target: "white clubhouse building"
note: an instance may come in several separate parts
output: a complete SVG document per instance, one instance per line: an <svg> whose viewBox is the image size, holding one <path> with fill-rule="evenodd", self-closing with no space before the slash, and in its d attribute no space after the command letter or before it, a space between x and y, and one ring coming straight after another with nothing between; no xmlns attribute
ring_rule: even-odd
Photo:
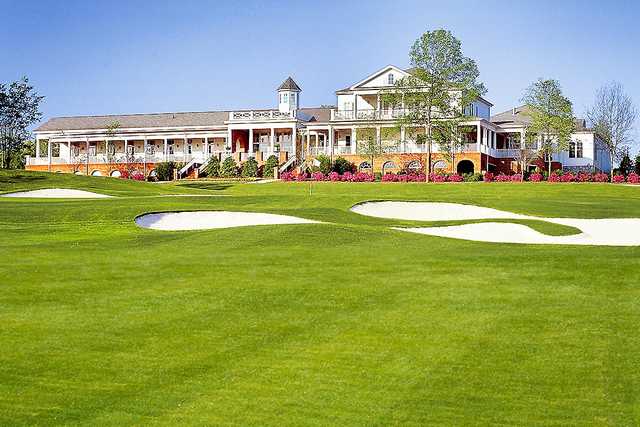
<svg viewBox="0 0 640 427"><path fill-rule="evenodd" d="M292 169L320 154L345 157L364 171L371 168L365 156L360 156L358 148L358 129L374 127L378 139L382 138L381 130L386 127L395 128L395 120L404 111L384 104L380 93L410 72L390 64L349 87L336 91L336 107L300 108L301 88L289 77L277 88L277 108L250 110L63 117L52 118L35 130L37 140L35 157L27 158L27 169L95 175L119 176L123 164L146 175L154 175L156 163L168 161L182 162L181 176L193 175L213 155L222 159L231 156L240 164L253 156L261 165L271 154L278 157L282 170ZM434 146L432 160L434 170L465 172L500 171L508 172L517 169L516 155L513 142L524 133L529 119L523 112L523 108L517 108L491 116L492 104L483 98L479 98L465 109L469 117L464 126L475 130L465 135L466 144L451 164ZM584 121L577 121L577 128L571 139L570 149L553 156L554 167L568 170L609 171L611 167L604 147L597 134L585 127ZM391 172L403 169L423 169L427 160L426 148L401 129L392 140L384 142L395 147L374 166L376 171Z"/></svg>

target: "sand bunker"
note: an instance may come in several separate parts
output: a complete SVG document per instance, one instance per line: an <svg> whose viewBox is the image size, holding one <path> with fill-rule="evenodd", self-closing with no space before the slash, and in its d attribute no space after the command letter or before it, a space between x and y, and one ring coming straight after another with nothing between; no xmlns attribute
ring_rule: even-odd
<svg viewBox="0 0 640 427"><path fill-rule="evenodd" d="M135 223L141 227L159 230L171 231L182 230L197 230L226 228L246 226L265 225L296 224L302 224L317 223L317 221L283 215L247 212L209 211L194 211L190 212L175 212L147 214L136 218Z"/></svg>
<svg viewBox="0 0 640 427"><path fill-rule="evenodd" d="M100 194L87 191L71 189L65 189L56 188L52 189L44 189L3 194L0 197L32 198L108 198L113 197L108 195Z"/></svg>
<svg viewBox="0 0 640 427"><path fill-rule="evenodd" d="M449 203L413 202L372 202L354 206L351 211L370 216L408 220L436 221L491 219L534 219L574 227L581 230L581 233L568 236L551 236L540 233L527 226L519 224L491 222L440 227L395 228L399 230L428 235L478 241L503 243L543 244L597 245L616 246L640 246L640 219L635 218L625 219L587 219L565 218L548 218L528 216L477 206Z"/></svg>

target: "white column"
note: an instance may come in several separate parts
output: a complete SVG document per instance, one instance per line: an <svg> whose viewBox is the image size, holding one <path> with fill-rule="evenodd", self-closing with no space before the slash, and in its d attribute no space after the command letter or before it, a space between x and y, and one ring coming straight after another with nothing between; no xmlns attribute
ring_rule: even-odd
<svg viewBox="0 0 640 427"><path fill-rule="evenodd" d="M334 137L334 130L330 125L329 128L329 145L327 154L330 155L334 154L333 153Z"/></svg>
<svg viewBox="0 0 640 427"><path fill-rule="evenodd" d="M376 128L376 144L381 144L381 128L382 127L378 126Z"/></svg>
<svg viewBox="0 0 640 427"><path fill-rule="evenodd" d="M73 157L72 147L72 143L70 140L67 142L68 150L68 156L67 161L70 162L72 161Z"/></svg>
<svg viewBox="0 0 640 427"><path fill-rule="evenodd" d="M293 151L292 155L295 156L297 156L297 129L294 125L294 127L292 127L292 147Z"/></svg>
<svg viewBox="0 0 640 427"><path fill-rule="evenodd" d="M274 154L275 150L275 129L272 127L270 130L270 148L271 154Z"/></svg>
<svg viewBox="0 0 640 427"><path fill-rule="evenodd" d="M230 151L233 151L232 131L232 129L228 129L227 135L225 143L225 152L227 148L227 146Z"/></svg>
<svg viewBox="0 0 640 427"><path fill-rule="evenodd" d="M48 166L48 171L51 172L52 156L52 145L50 140L47 140L47 148Z"/></svg>
<svg viewBox="0 0 640 427"><path fill-rule="evenodd" d="M310 149L310 133L311 133L307 128L306 133L306 147L305 152L306 150L307 155L309 155Z"/></svg>
<svg viewBox="0 0 640 427"><path fill-rule="evenodd" d="M168 142L167 138L164 138L164 142L163 155L165 161L167 161L168 155Z"/></svg>
<svg viewBox="0 0 640 427"><path fill-rule="evenodd" d="M183 158L186 159L187 151L188 139L186 135L185 135L183 139L184 140L183 147Z"/></svg>
<svg viewBox="0 0 640 427"><path fill-rule="evenodd" d="M377 96L376 108L378 112L381 110L381 97L379 93Z"/></svg>
<svg viewBox="0 0 640 427"><path fill-rule="evenodd" d="M40 141L38 137L36 137L35 140L35 156L37 160L40 156Z"/></svg>
<svg viewBox="0 0 640 427"><path fill-rule="evenodd" d="M351 136L351 152L352 154L356 154L357 152L357 131L356 127L352 127Z"/></svg>
<svg viewBox="0 0 640 427"><path fill-rule="evenodd" d="M148 138L144 137L143 142L143 176L146 177L146 172L147 154L147 139Z"/></svg>
<svg viewBox="0 0 640 427"><path fill-rule="evenodd" d="M481 148L480 149L481 141L481 136L482 128L480 124L478 124L477 127L477 144L476 142L477 147L477 151L480 152Z"/></svg>
<svg viewBox="0 0 640 427"><path fill-rule="evenodd" d="M89 175L89 152L90 144L87 136L85 139L86 158L86 164L85 162L86 169L85 174L88 175Z"/></svg>
<svg viewBox="0 0 640 427"><path fill-rule="evenodd" d="M248 148L248 153L253 153L253 137L254 139L253 129L251 128L249 129Z"/></svg>
<svg viewBox="0 0 640 427"><path fill-rule="evenodd" d="M315 135L315 140L316 154L318 154L319 138L319 134L317 131Z"/></svg>
<svg viewBox="0 0 640 427"><path fill-rule="evenodd" d="M206 161L208 154L208 137L204 137L203 140L203 161Z"/></svg>
<svg viewBox="0 0 640 427"><path fill-rule="evenodd" d="M128 145L128 139L125 139L124 142L125 160L125 162L129 162Z"/></svg>
<svg viewBox="0 0 640 427"><path fill-rule="evenodd" d="M354 94L353 112L354 116L353 118L354 120L357 119L357 94Z"/></svg>

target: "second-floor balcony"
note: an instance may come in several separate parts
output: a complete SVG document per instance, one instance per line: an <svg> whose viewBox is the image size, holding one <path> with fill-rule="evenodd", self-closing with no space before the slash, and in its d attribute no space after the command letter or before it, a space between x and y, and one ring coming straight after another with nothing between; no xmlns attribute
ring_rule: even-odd
<svg viewBox="0 0 640 427"><path fill-rule="evenodd" d="M296 119L295 111L282 112L278 110L255 110L251 111L235 111L229 112L229 122L237 121L239 122L252 121L278 121Z"/></svg>
<svg viewBox="0 0 640 427"><path fill-rule="evenodd" d="M331 121L372 120L391 120L396 119L404 115L407 111L405 109L397 108L395 109L383 109L379 110L371 109L349 110L341 110L331 109Z"/></svg>

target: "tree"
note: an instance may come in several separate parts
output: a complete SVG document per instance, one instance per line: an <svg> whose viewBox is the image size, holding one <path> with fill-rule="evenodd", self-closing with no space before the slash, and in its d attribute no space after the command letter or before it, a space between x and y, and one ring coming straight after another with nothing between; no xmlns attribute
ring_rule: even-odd
<svg viewBox="0 0 640 427"><path fill-rule="evenodd" d="M622 150L623 153L620 162L619 168L619 172L625 176L626 176L631 172L634 170L633 164L629 155L629 149L630 148L626 147Z"/></svg>
<svg viewBox="0 0 640 427"><path fill-rule="evenodd" d="M412 69L409 76L399 79L392 89L385 91L384 98L389 104L403 107L403 112L397 120L397 127L404 128L409 135L416 135L419 129L424 131L424 140L427 147L427 167L426 176L428 181L432 166L432 145L434 141L434 124L447 127L446 121L458 121L465 115L466 107L486 92L484 85L478 81L479 73L476 62L462 54L461 42L449 31L440 29L433 31L428 31L415 41L409 53Z"/></svg>
<svg viewBox="0 0 640 427"><path fill-rule="evenodd" d="M115 142L111 140L115 135L117 131L120 127L120 123L117 121L112 121L107 125L106 132L105 144L106 158L109 170L109 172L117 167L115 165L116 161L116 147Z"/></svg>
<svg viewBox="0 0 640 427"><path fill-rule="evenodd" d="M242 177L256 177L258 173L258 164L255 158L251 157L246 160L242 166Z"/></svg>
<svg viewBox="0 0 640 427"><path fill-rule="evenodd" d="M220 176L225 178L234 177L238 177L238 170L237 166L233 157L229 156L222 163L220 167Z"/></svg>
<svg viewBox="0 0 640 427"><path fill-rule="evenodd" d="M344 158L339 156L335 159L332 167L332 171L334 171L342 175L343 174L348 171L352 173L355 169L355 165Z"/></svg>
<svg viewBox="0 0 640 427"><path fill-rule="evenodd" d="M614 82L601 87L597 92L594 105L588 109L587 116L597 134L601 137L608 150L611 167L611 178L613 178L613 165L615 161L619 160L624 150L632 141L632 134L633 125L637 117L637 111L631 99L625 92L621 84Z"/></svg>
<svg viewBox="0 0 640 427"><path fill-rule="evenodd" d="M378 139L376 128L360 128L358 131L358 135L357 152L362 156L369 160L371 168L371 173L373 173L375 159L385 155L396 150L396 145L388 142L383 138L382 133L386 134L389 130L389 128L381 128L381 136L379 140Z"/></svg>
<svg viewBox="0 0 640 427"><path fill-rule="evenodd" d="M529 166L535 159L539 157L539 153L537 148L536 135L532 132L528 132L525 130L523 139L520 134L514 134L508 141L508 148L513 152L515 160L517 161L522 177L522 181L524 181L524 176Z"/></svg>
<svg viewBox="0 0 640 427"><path fill-rule="evenodd" d="M263 166L263 177L273 178L274 176L274 168L278 167L279 166L279 162L278 158L274 155L270 155L267 159Z"/></svg>
<svg viewBox="0 0 640 427"><path fill-rule="evenodd" d="M635 173L640 175L640 154L639 154L637 155L636 155L634 163L634 169Z"/></svg>
<svg viewBox="0 0 640 427"><path fill-rule="evenodd" d="M551 174L552 154L568 150L571 135L574 131L575 125L571 101L562 94L561 86L557 80L549 79L539 79L526 89L522 100L526 104L525 114L530 117L531 121L526 130L527 134L537 135L541 144L541 152L548 157L548 169Z"/></svg>
<svg viewBox="0 0 640 427"><path fill-rule="evenodd" d="M324 154L321 154L316 157L316 159L319 163L319 171L326 175L330 173L332 168L332 162L330 157Z"/></svg>
<svg viewBox="0 0 640 427"><path fill-rule="evenodd" d="M161 162L156 165L156 176L159 181L171 181L173 178L173 172L176 166L174 162L170 161L166 162Z"/></svg>
<svg viewBox="0 0 640 427"><path fill-rule="evenodd" d="M44 98L36 93L25 76L20 81L13 82L8 85L0 84L0 168L8 168L11 155L22 148L23 143L29 136L28 128L41 119L42 115L39 110L40 104Z"/></svg>
<svg viewBox="0 0 640 427"><path fill-rule="evenodd" d="M220 174L220 161L217 155L213 155L209 160L203 171L208 177L218 177Z"/></svg>
<svg viewBox="0 0 640 427"><path fill-rule="evenodd" d="M466 148L467 142L465 135L471 131L471 127L462 125L461 120L457 119L453 119L438 124L434 130L434 140L438 145L444 157L450 164L454 173L455 171L456 154L463 151Z"/></svg>

